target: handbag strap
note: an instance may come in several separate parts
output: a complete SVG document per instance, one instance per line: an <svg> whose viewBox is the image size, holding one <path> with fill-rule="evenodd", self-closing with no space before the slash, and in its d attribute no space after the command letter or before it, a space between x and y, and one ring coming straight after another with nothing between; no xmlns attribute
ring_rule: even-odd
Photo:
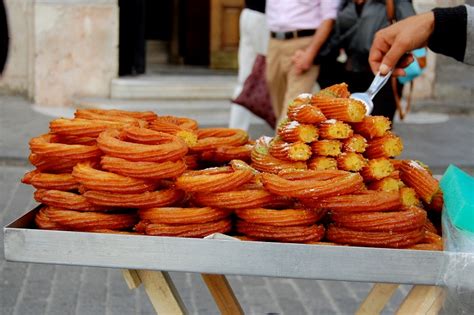
<svg viewBox="0 0 474 315"><path fill-rule="evenodd" d="M398 92L397 78L392 76L391 79L391 84L395 102L396 106L399 116L400 120L403 120L410 110L413 90L414 86L414 82L412 80L410 83L409 93L406 99L407 105L405 111L401 104L401 98ZM395 5L394 0L386 0L386 10L387 18L390 24L396 23Z"/></svg>

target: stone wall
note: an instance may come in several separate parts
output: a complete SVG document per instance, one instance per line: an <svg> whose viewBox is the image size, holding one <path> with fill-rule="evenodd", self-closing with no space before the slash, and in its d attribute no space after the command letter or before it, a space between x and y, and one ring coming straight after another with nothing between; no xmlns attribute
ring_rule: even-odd
<svg viewBox="0 0 474 315"><path fill-rule="evenodd" d="M110 82L118 74L118 9L117 0L6 0L10 29L11 47L5 73L0 85L4 90L27 93L37 104L52 106L65 106L70 105L74 96L87 96L108 97L110 93Z"/></svg>

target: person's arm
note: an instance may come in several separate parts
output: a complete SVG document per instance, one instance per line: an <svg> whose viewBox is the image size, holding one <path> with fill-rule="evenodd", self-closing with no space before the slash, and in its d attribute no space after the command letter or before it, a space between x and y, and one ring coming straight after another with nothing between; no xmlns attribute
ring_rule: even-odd
<svg viewBox="0 0 474 315"><path fill-rule="evenodd" d="M320 5L320 9L322 13L322 21L312 38L310 45L305 49L296 51L292 59L295 70L298 73L302 73L308 70L313 64L314 58L319 52L321 48L328 38L333 28L335 19L336 19L340 2L339 0L332 0L330 1L321 1Z"/></svg>
<svg viewBox="0 0 474 315"><path fill-rule="evenodd" d="M378 70L383 74L396 67L402 57L408 52L414 49L428 45L433 51L445 54L452 57L469 64L474 64L474 8L469 6L458 6L460 7L438 9L403 20L377 32L370 51L369 62L372 70L375 74ZM396 68L393 75L404 75L404 71L400 68Z"/></svg>
<svg viewBox="0 0 474 315"><path fill-rule="evenodd" d="M467 12L467 26L466 43L466 47L464 59L464 62L471 65L474 65L474 7L472 6L466 6Z"/></svg>
<svg viewBox="0 0 474 315"><path fill-rule="evenodd" d="M314 35L310 44L306 49L296 51L292 59L295 69L297 73L302 73L308 70L312 66L315 57L319 52L322 46L328 38L332 30L334 24L334 20L330 19L331 20L324 20L318 28Z"/></svg>
<svg viewBox="0 0 474 315"><path fill-rule="evenodd" d="M452 57L459 61L463 61L466 49L467 19L467 11L465 6L457 6L459 7L447 8L437 8L433 9L434 19L434 27L433 32L428 41L428 46L432 51Z"/></svg>

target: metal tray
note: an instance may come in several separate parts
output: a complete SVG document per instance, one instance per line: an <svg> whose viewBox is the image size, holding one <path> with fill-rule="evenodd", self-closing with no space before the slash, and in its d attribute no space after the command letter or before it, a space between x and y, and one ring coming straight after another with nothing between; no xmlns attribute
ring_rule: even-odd
<svg viewBox="0 0 474 315"><path fill-rule="evenodd" d="M238 241L232 238L226 239L200 239L127 235L41 230L32 228L33 219L38 207L4 227L5 257L10 261L119 268L225 274L333 280L438 285L444 284L445 271L452 266L458 255L462 255L463 262L467 259L473 263L464 265L463 274L474 278L474 254L357 247Z"/></svg>

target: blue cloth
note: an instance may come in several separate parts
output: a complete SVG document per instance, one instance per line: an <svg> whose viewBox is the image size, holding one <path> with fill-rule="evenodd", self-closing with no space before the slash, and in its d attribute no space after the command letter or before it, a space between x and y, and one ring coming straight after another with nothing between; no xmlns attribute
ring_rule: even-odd
<svg viewBox="0 0 474 315"><path fill-rule="evenodd" d="M440 186L443 192L444 202L444 207L447 212L447 214L453 225L458 229L471 232L474 232L474 178L457 167L453 165L450 165L443 176L440 182Z"/></svg>
<svg viewBox="0 0 474 315"><path fill-rule="evenodd" d="M427 52L426 48L421 48L414 50L411 52L414 57L414 61L404 69L406 74L406 76L400 77L398 77L398 81L402 84L404 84L411 81L415 78L419 76L423 73L424 69L421 68L417 59L417 58L422 57L426 57Z"/></svg>

